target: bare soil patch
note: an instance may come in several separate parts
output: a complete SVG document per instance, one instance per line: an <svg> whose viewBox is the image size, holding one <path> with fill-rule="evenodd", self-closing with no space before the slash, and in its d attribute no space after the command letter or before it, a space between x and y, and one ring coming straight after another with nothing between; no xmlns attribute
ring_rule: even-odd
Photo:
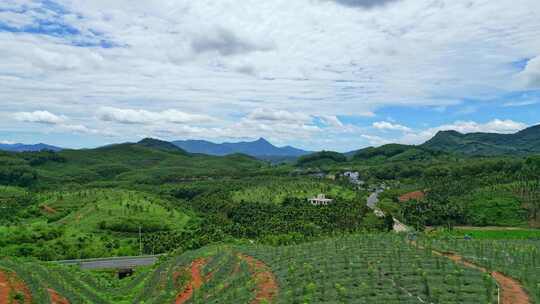
<svg viewBox="0 0 540 304"><path fill-rule="evenodd" d="M0 303L3 304L7 303L12 304L28 304L32 302L31 294L27 286L13 273L8 272L0 270ZM23 300L19 301L13 298L13 294L16 294L19 293L23 295Z"/></svg>
<svg viewBox="0 0 540 304"><path fill-rule="evenodd" d="M263 263L263 262L252 257L240 254L241 259L245 260L248 264L251 272L254 277L257 284L256 293L255 299L250 303L252 304L267 303L271 303L273 299L277 296L279 289L275 275L271 271L270 267Z"/></svg>
<svg viewBox="0 0 540 304"><path fill-rule="evenodd" d="M177 295L175 303L178 304L182 304L189 300L193 295L194 291L200 288L204 282L204 280L201 274L202 267L208 262L204 259L199 259L192 262L190 269L191 274L191 278L184 291Z"/></svg>

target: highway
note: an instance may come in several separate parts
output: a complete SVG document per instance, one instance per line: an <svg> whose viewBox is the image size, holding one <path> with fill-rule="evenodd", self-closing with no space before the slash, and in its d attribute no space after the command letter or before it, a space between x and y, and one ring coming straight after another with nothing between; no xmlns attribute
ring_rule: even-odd
<svg viewBox="0 0 540 304"><path fill-rule="evenodd" d="M152 255L150 256L120 257L102 258L91 259L69 260L56 261L52 262L64 265L76 265L83 269L90 269L94 270L99 269L128 269L133 268L139 266L145 266L152 265L157 262L160 255Z"/></svg>

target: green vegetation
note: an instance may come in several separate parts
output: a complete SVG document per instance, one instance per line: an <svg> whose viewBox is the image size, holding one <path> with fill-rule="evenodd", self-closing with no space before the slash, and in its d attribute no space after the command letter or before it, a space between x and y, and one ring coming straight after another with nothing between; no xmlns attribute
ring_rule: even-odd
<svg viewBox="0 0 540 304"><path fill-rule="evenodd" d="M538 276L532 272L538 265L538 246L540 219L540 157L472 157L432 150L424 146L388 145L360 150L348 158L343 154L325 151L302 157L296 163L274 165L240 154L221 157L188 153L166 142L147 138L139 143L128 143L87 150L67 150L59 152L0 153L0 258L0 270L15 275L26 283L36 303L50 303L49 287L74 303L171 303L190 286L194 273L201 272L201 286L191 286L193 291L186 303L248 303L264 296L259 293L261 281L274 279L279 290L268 303L416 303L422 301L436 303L495 303L496 287L491 277L434 254L431 249L458 252L486 268L502 271L522 281L530 294L538 299ZM135 270L134 276L120 281L113 270L90 272L45 262L54 260L137 255L142 254L166 254L156 266ZM416 247L403 236L386 234L393 226L393 217L418 231L426 230ZM366 205L366 199L377 189L382 189L377 206L386 216L378 217ZM313 206L306 200L321 193L334 200L326 206ZM415 191L424 192L417 200L400 200L400 196ZM351 170L359 173L358 179L345 176Z"/></svg>
<svg viewBox="0 0 540 304"><path fill-rule="evenodd" d="M532 300L537 304L540 300L540 273L537 268L540 267L540 240L489 240L485 239L481 240L466 240L452 239L450 240L444 239L424 239L423 246L432 246L438 249L446 251L457 252L468 260L484 267L490 270L498 270L518 280L523 284Z"/></svg>
<svg viewBox="0 0 540 304"><path fill-rule="evenodd" d="M170 303L183 294L193 279L194 268L201 278L201 283L187 299L187 303L249 303L256 299L276 303L325 303L338 300L344 303L417 303L418 299L436 303L477 303L480 298L483 303L496 303L496 283L478 271L457 265L445 258L432 255L430 251L419 249L405 242L402 237L383 234L366 234L346 236L293 246L273 247L247 245L225 246L212 246L170 257L161 261L152 269L141 269L131 278L119 281L103 272L86 272L66 267L49 265L27 260L0 260L0 269L15 271L29 286L36 303L49 303L47 288L52 288L74 303Z"/></svg>
<svg viewBox="0 0 540 304"><path fill-rule="evenodd" d="M434 137L421 146L433 150L472 155L492 156L497 155L526 155L540 152L540 138L539 134L540 126L534 126L513 134L476 133L464 134L454 131L444 131L440 132Z"/></svg>
<svg viewBox="0 0 540 304"><path fill-rule="evenodd" d="M324 151L302 156L298 159L297 164L300 166L319 166L324 164L341 163L346 162L347 160L346 156L340 153L331 151Z"/></svg>
<svg viewBox="0 0 540 304"><path fill-rule="evenodd" d="M34 256L45 260L110 256L123 255L134 255L138 253L138 244L137 240L139 229L147 236L157 232L168 231L182 231L189 221L193 221L187 213L171 207L168 202L151 195L132 191L118 190L84 190L73 192L48 192L34 196L34 200L39 203L28 208L24 218L19 219L22 225L0 227L0 255L15 256Z"/></svg>
<svg viewBox="0 0 540 304"><path fill-rule="evenodd" d="M234 202L258 203L256 202L267 203L282 204L288 199L300 199L305 201L309 198L313 197L321 193L325 193L328 197L335 198L339 200L352 200L356 198L356 192L347 187L327 182L317 181L312 179L290 178L275 178L264 181L260 180L255 180L252 187L247 185L242 190L236 191L231 195Z"/></svg>

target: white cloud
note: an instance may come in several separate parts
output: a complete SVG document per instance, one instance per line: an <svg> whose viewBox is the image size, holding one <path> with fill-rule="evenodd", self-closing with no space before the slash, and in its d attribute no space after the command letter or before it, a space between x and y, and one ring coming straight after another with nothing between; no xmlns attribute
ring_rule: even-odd
<svg viewBox="0 0 540 304"><path fill-rule="evenodd" d="M38 123L55 125L65 123L65 117L56 115L47 111L35 111L33 112L18 112L13 115L17 121L26 122Z"/></svg>
<svg viewBox="0 0 540 304"><path fill-rule="evenodd" d="M388 139L383 138L378 136L365 134L362 134L361 137L367 140L370 145L375 146L379 146L391 143L392 141Z"/></svg>
<svg viewBox="0 0 540 304"><path fill-rule="evenodd" d="M386 121L378 121L380 122L375 122L371 125L375 128L381 130L389 130L406 132L411 131L411 129L405 126L398 124L391 123Z"/></svg>
<svg viewBox="0 0 540 304"><path fill-rule="evenodd" d="M104 121L115 122L125 124L144 124L167 123L176 123L180 124L189 123L201 123L214 121L214 119L206 115L193 114L171 109L159 112L155 112L139 109L124 109L109 107L101 107L98 112L98 117Z"/></svg>
<svg viewBox="0 0 540 304"><path fill-rule="evenodd" d="M508 107L519 107L532 105L540 103L540 101L538 100L525 100L523 101L513 101L505 102L503 105L503 106Z"/></svg>
<svg viewBox="0 0 540 304"><path fill-rule="evenodd" d="M12 145L16 143L12 141L0 140L0 144L11 145Z"/></svg>
<svg viewBox="0 0 540 304"><path fill-rule="evenodd" d="M524 81L525 85L529 88L536 88L536 89L540 88L540 55L528 61L526 66L525 68L520 74L521 79Z"/></svg>
<svg viewBox="0 0 540 304"><path fill-rule="evenodd" d="M319 117L326 125L337 128L341 128L344 126L343 124L338 117L330 115L320 115Z"/></svg>
<svg viewBox="0 0 540 304"><path fill-rule="evenodd" d="M256 121L274 121L278 122L299 123L307 123L312 121L312 116L302 113L295 113L284 110L265 109L261 108L257 108L249 113L247 116L248 119Z"/></svg>
<svg viewBox="0 0 540 304"><path fill-rule="evenodd" d="M510 63L539 55L540 4L537 0L503 1L408 0L404 1L343 0L199 1L133 1L127 0L55 1L69 13L60 17L39 1L0 1L0 22L22 27L42 21L61 31L63 23L81 34L58 35L0 32L0 98L3 112L29 112L44 106L53 111L78 119L65 124L85 126L90 129L100 129L100 124L106 124L124 140L133 134L130 124L139 124L145 128L198 136L215 134L260 136L270 134L280 141L292 140L295 133L314 146L333 140L341 145L357 145L358 136L344 139L343 133L354 134L355 128L329 117L373 116L382 107L430 106L443 108L464 100L484 99L525 88L538 88L538 57L529 61L525 70L516 78L516 70ZM40 126L23 124L20 131L40 133ZM322 133L312 120L318 118L330 126ZM291 117L286 113L265 113L261 109L281 109L298 117ZM0 120L0 131L11 128L11 120ZM239 114L255 112L252 119L240 122ZM14 14L23 5L37 10ZM234 129L241 123L250 127L250 132ZM102 48L99 43L107 43L119 47ZM96 115L94 109L110 109ZM388 5L376 6L381 2L393 2ZM168 113L162 109L178 109Z"/></svg>

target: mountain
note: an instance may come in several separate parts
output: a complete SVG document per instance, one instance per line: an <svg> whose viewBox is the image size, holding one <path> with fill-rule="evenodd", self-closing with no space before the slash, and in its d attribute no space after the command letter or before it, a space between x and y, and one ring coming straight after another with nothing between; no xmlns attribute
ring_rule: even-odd
<svg viewBox="0 0 540 304"><path fill-rule="evenodd" d="M31 144L29 145L25 144L18 143L14 144L0 144L0 150L12 152L33 152L46 150L53 151L57 152L62 150L62 148L54 146L41 143L37 144Z"/></svg>
<svg viewBox="0 0 540 304"><path fill-rule="evenodd" d="M280 157L286 158L289 157L298 157L304 155L310 154L311 152L295 148L290 146L280 147L276 147L263 138L250 142L225 143L219 144L203 140L192 140L174 141L173 144L191 153L198 153L221 156L236 153L240 153L259 158L266 159Z"/></svg>
<svg viewBox="0 0 540 304"><path fill-rule="evenodd" d="M149 148L152 148L165 151L174 152L179 152L183 154L188 154L185 150L169 142L151 138L146 138L135 144L137 145Z"/></svg>
<svg viewBox="0 0 540 304"><path fill-rule="evenodd" d="M477 156L520 155L524 155L534 153L540 153L540 125L536 125L525 129L513 134L483 133L473 133L463 134L456 131L440 131L431 139L424 143L421 147L433 150Z"/></svg>

